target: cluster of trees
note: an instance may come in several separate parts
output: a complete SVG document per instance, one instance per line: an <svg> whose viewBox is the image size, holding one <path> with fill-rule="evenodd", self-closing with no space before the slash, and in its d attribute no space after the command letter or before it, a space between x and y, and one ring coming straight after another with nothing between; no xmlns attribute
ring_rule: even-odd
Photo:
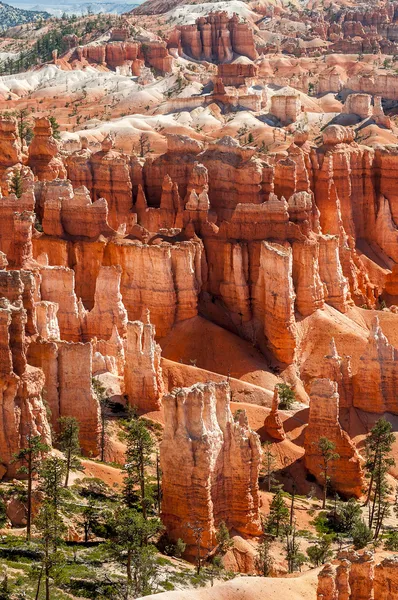
<svg viewBox="0 0 398 600"><path fill-rule="evenodd" d="M286 494L277 483L275 477L275 459L272 453L272 444L266 444L264 450L264 462L265 480L268 491L274 490L269 512L264 524L264 532L263 539L258 551L257 564L259 571L265 576L271 574L273 561L271 551L274 540L279 537L285 540L286 557L289 573L300 569L302 564L307 561L316 566L323 564L333 556L333 544L337 543L340 548L343 542L352 542L356 549L362 549L370 543L377 545L380 539L383 524L393 509L398 518L398 487L393 505L390 500L393 490L389 482L388 473L395 462L391 456L392 446L395 439L391 424L382 417L376 423L365 440L364 449L366 459L364 469L368 484L364 492L366 498L363 506L353 498L343 502L335 493L332 509L327 510L327 501L329 493L333 488L333 463L339 458L334 443L324 437L315 442L321 458L320 465L322 476L322 511L314 521L319 536L308 548L305 555L301 552L294 518L295 486L290 497L290 508L286 502ZM398 550L398 531L392 531L384 535L385 548L394 551Z"/></svg>
<svg viewBox="0 0 398 600"><path fill-rule="evenodd" d="M126 577L124 597L135 597L151 593L158 574L157 551L153 541L162 532L162 525L158 515L160 504L160 471L154 485L148 475L148 469L157 465L154 441L143 420L133 417L126 423L124 436L127 448L124 483L117 510L103 511L101 518L99 508L91 497L82 508L80 517L84 532L85 542L88 542L92 533L98 531L105 540L110 558L114 559L125 569ZM66 531L65 518L68 502L68 487L71 471L82 470L82 464L80 460L79 425L74 417L62 417L59 421L59 433L56 446L63 452L63 457L49 455L49 449L38 436L28 433L24 447L15 455L14 460L19 466L19 473L25 477L27 482L27 520L26 537L29 542L33 540L41 546L41 559L37 574L36 599L44 585L46 600L50 600L50 588L65 564L63 548ZM33 499L38 492L40 496L40 511L33 517Z"/></svg>
<svg viewBox="0 0 398 600"><path fill-rule="evenodd" d="M99 34L107 31L118 19L109 15L99 15L92 17L90 13L86 18L78 18L75 14L68 17L65 13L61 19L52 19L52 27L38 38L31 48L21 52L14 58L9 57L0 63L0 75L13 74L23 72L35 65L51 60L53 51L57 50L60 56L69 49L69 44L65 36L76 35L80 42L84 43L86 36L94 32ZM36 29L41 29L44 23L41 19L36 22Z"/></svg>

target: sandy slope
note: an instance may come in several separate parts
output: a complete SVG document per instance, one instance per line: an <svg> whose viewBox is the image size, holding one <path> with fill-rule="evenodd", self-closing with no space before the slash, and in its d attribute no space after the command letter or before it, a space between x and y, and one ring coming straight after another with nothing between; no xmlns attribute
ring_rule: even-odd
<svg viewBox="0 0 398 600"><path fill-rule="evenodd" d="M284 599L293 600L315 600L316 596L316 590L318 569L310 571L299 577L295 578L275 578L243 577L234 579L228 582L216 585L212 588L190 591L186 590L146 596L147 600L280 600Z"/></svg>
<svg viewBox="0 0 398 600"><path fill-rule="evenodd" d="M247 3L237 0L230 0L215 3L193 4L185 4L177 7L165 14L166 18L171 19L175 25L182 25L195 23L197 18L208 15L211 11L226 11L230 17L235 13L241 17L255 21L258 17L255 13L251 11Z"/></svg>

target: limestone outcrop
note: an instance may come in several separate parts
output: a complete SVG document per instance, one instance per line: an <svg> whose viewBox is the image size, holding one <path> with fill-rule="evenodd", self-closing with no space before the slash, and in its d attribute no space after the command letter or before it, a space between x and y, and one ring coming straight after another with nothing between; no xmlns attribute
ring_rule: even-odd
<svg viewBox="0 0 398 600"><path fill-rule="evenodd" d="M277 440L282 440L286 438L286 435L284 430L283 423L278 411L279 403L280 402L278 389L279 388L275 387L271 410L270 414L266 418L264 422L264 427L268 435Z"/></svg>
<svg viewBox="0 0 398 600"><path fill-rule="evenodd" d="M187 544L187 552L192 555L197 545L195 530L202 529L200 544L203 555L214 545L216 528L220 521L225 521L228 527L244 534L255 535L260 532L258 485L258 478L261 456L261 449L258 436L244 424L244 420L235 423L230 408L230 391L227 383L196 384L190 388L177 389L163 398L165 417L165 428L160 450L160 457L163 481L162 518L171 540L183 539Z"/></svg>
<svg viewBox="0 0 398 600"><path fill-rule="evenodd" d="M337 596L336 583L336 573L334 567L328 562L322 569L318 575L317 600L336 600Z"/></svg>
<svg viewBox="0 0 398 600"><path fill-rule="evenodd" d="M119 226L129 222L130 213L132 209L132 189L127 158L114 150L114 141L111 136L107 136L102 143L101 151L93 154L90 159L92 171L92 181L93 201L99 200L104 197L108 204L109 214L109 223L112 228L117 230Z"/></svg>
<svg viewBox="0 0 398 600"><path fill-rule="evenodd" d="M0 271L0 337L1 341L0 358L0 370L1 392L0 396L1 410L3 417L0 429L0 441L1 457L0 476L15 477L19 467L13 460L13 455L26 445L26 438L28 434L40 436L44 444L51 445L51 434L43 399L43 392L45 385L45 378L42 370L27 363L26 355L28 339L26 333L26 329L28 322L28 314L23 305L23 298L25 285L19 271Z"/></svg>
<svg viewBox="0 0 398 600"><path fill-rule="evenodd" d="M93 392L92 383L92 343L59 342L58 347L58 364L60 416L71 416L76 418L80 426L79 436L81 447L85 454L89 456L97 456L99 452L99 438L101 417L99 403Z"/></svg>
<svg viewBox="0 0 398 600"><path fill-rule="evenodd" d="M385 557L381 562L376 564L373 554L367 550L359 553L352 551L345 551L338 554L336 566L329 563L325 565L318 575L317 599L322 600L368 600L372 598L383 600L393 600L396 594L396 586L398 574L398 556Z"/></svg>
<svg viewBox="0 0 398 600"><path fill-rule="evenodd" d="M22 150L17 130L17 122L15 118L5 117L1 117L0 122L0 147L1 151L0 166L0 179L2 179L5 171L10 167L14 167L22 162Z"/></svg>
<svg viewBox="0 0 398 600"><path fill-rule="evenodd" d="M180 55L186 55L197 60L204 60L217 63L230 62L235 54L245 56L252 60L256 59L258 55L255 46L253 33L248 24L240 22L236 14L229 18L226 12L212 12L206 17L199 17L195 24L178 26L172 33L168 42L168 48L176 48Z"/></svg>
<svg viewBox="0 0 398 600"><path fill-rule="evenodd" d="M62 160L59 155L59 148L57 142L52 136L52 128L50 120L45 117L36 119L34 129L34 137L29 147L28 164L39 180L49 180L66 177L66 171Z"/></svg>
<svg viewBox="0 0 398 600"><path fill-rule="evenodd" d="M160 364L161 348L155 341L155 327L151 324L149 311L144 311L143 321L127 322L127 334L125 344L125 367L124 372L125 392L128 398L129 405L136 408L141 412L147 412L159 410L161 406L161 400L164 393L164 385L162 377L162 370Z"/></svg>
<svg viewBox="0 0 398 600"><path fill-rule="evenodd" d="M368 338L368 342L364 353L360 358L358 370L353 377L353 403L355 407L371 412L379 413L388 412L398 414L398 405L395 391L398 374L398 350L389 343L380 326L379 321L375 318ZM368 402L370 397L372 401Z"/></svg>
<svg viewBox="0 0 398 600"><path fill-rule="evenodd" d="M311 383L309 421L305 433L304 445L305 453L304 459L306 468L323 484L323 475L321 469L322 460L318 444L321 437L325 437L335 444L335 452L340 456L330 463L330 478L336 491L342 495L360 497L362 493L363 476L359 454L346 432L342 430L339 421L339 396L337 390L337 384L327 379L316 379Z"/></svg>
<svg viewBox="0 0 398 600"><path fill-rule="evenodd" d="M96 281L94 300L94 306L91 311L85 313L82 329L84 338L90 341L93 337L103 340L108 340L112 335L115 326L122 337L126 336L128 318L126 309L125 309L120 291L120 286L122 270L119 265L114 266L102 266L99 271Z"/></svg>

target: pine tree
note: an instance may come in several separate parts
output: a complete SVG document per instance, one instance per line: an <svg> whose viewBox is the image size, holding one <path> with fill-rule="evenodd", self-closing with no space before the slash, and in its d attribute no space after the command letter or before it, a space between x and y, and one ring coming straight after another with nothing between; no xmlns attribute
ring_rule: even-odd
<svg viewBox="0 0 398 600"><path fill-rule="evenodd" d="M279 488L274 495L271 503L270 508L269 514L266 523L266 529L269 533L273 533L278 537L280 533L281 527L287 523L289 518L289 510L284 501L282 490L283 489Z"/></svg>
<svg viewBox="0 0 398 600"><path fill-rule="evenodd" d="M60 131L60 127L58 122L55 116L52 115L48 117L52 127L52 133L53 137L57 140L60 140L61 138Z"/></svg>
<svg viewBox="0 0 398 600"><path fill-rule="evenodd" d="M262 541L258 547L258 551L255 560L256 568L264 578L270 576L271 570L274 562L271 553L271 548L272 542L268 538L264 537Z"/></svg>
<svg viewBox="0 0 398 600"><path fill-rule="evenodd" d="M366 462L365 464L366 478L370 480L367 493L366 506L369 502L374 486L376 473L383 465L389 467L393 465L392 459L387 456L390 454L395 438L392 432L392 426L385 418L381 418L376 423L367 437L365 441L365 450Z"/></svg>
<svg viewBox="0 0 398 600"><path fill-rule="evenodd" d="M223 520L219 524L216 534L216 539L218 547L218 551L224 555L233 545L233 540L231 540L228 528Z"/></svg>
<svg viewBox="0 0 398 600"><path fill-rule="evenodd" d="M18 131L21 143L25 141L28 145L33 137L33 131L30 122L28 118L29 114L29 110L26 108L14 111L14 115L17 119L18 127Z"/></svg>
<svg viewBox="0 0 398 600"><path fill-rule="evenodd" d="M28 542L31 538L32 506L32 500L33 478L37 475L40 465L41 458L43 454L49 451L49 447L41 441L41 436L33 436L30 429L26 437L26 447L22 448L19 452L14 455L13 460L15 462L21 462L22 466L18 470L19 473L27 474L27 529L26 536Z"/></svg>
<svg viewBox="0 0 398 600"><path fill-rule="evenodd" d="M335 448L335 444L326 437L321 437L318 442L314 442L317 446L317 450L319 451L322 460L319 466L320 466L323 478L323 501L322 508L325 509L326 505L327 491L330 480L329 474L330 470L330 465L329 463L339 458L339 453L334 452Z"/></svg>
<svg viewBox="0 0 398 600"><path fill-rule="evenodd" d="M286 540L286 557L288 564L288 572L292 573L297 570L301 570L301 566L305 561L305 556L301 553L300 549L300 545L297 540L297 536L296 525L292 526L294 527L286 526L285 530Z"/></svg>
<svg viewBox="0 0 398 600"><path fill-rule="evenodd" d="M290 410L295 402L295 395L294 391L291 386L285 383L281 383L276 385L278 390L279 400L280 398L279 407L282 409Z"/></svg>
<svg viewBox="0 0 398 600"><path fill-rule="evenodd" d="M161 522L157 519L146 520L142 515L133 509L125 507L116 511L108 524L111 531L109 550L121 564L125 566L126 570L128 591L135 597L139 597L152 593L154 584L157 578L158 566L156 560L156 548L149 542L162 528Z"/></svg>
<svg viewBox="0 0 398 600"><path fill-rule="evenodd" d="M66 467L64 487L68 486L70 470L83 470L82 464L78 457L80 453L79 432L79 425L77 419L74 417L62 417L57 421L60 425L60 433L58 437L58 441L60 448L64 453L66 458Z"/></svg>
<svg viewBox="0 0 398 600"><path fill-rule="evenodd" d="M369 480L369 484L366 503L369 504L369 517L368 524L370 529L374 528L374 539L377 539L380 533L384 519L389 515L390 509L388 497L392 491L392 489L388 482L388 473L391 467L395 465L395 461L390 455L394 438L391 424L383 418L378 420L365 441L365 449L366 461L365 466L366 476Z"/></svg>
<svg viewBox="0 0 398 600"><path fill-rule="evenodd" d="M89 540L89 535L98 519L98 509L93 498L89 497L87 505L83 508L82 512L85 543L87 544Z"/></svg>
<svg viewBox="0 0 398 600"><path fill-rule="evenodd" d="M126 447L126 463L123 470L126 474L124 481L124 491L126 502L130 507L133 503L136 485L139 487L140 501L144 518L147 519L147 494L146 483L147 479L146 470L153 464L152 455L154 451L154 443L150 434L143 420L134 418L127 424L125 436Z"/></svg>
<svg viewBox="0 0 398 600"><path fill-rule="evenodd" d="M273 484L277 481L274 477L274 473L276 468L276 462L274 454L271 452L272 442L265 442L263 450L263 459L262 463L265 471L265 475L267 482L267 486L268 492L270 492Z"/></svg>
<svg viewBox="0 0 398 600"><path fill-rule="evenodd" d="M23 192L23 180L21 172L21 170L17 168L16 167L13 171L11 180L10 185L10 191L15 194L17 198L20 198Z"/></svg>
<svg viewBox="0 0 398 600"><path fill-rule="evenodd" d="M61 507L64 497L65 491L63 486L66 469L66 465L64 460L55 456L48 456L41 464L38 470L39 480L39 490L44 493L45 502L51 506L53 511L54 521L53 527L54 527L53 535L54 553L57 549L57 541L60 537L60 533L56 529L58 525L62 520L60 514Z"/></svg>
<svg viewBox="0 0 398 600"><path fill-rule="evenodd" d="M52 503L45 500L41 507L38 517L35 520L35 525L40 535L37 542L42 545L43 553L37 587L36 598L39 597L41 583L43 575L45 579L45 596L46 600L50 600L50 588L51 580L55 570L64 562L64 556L58 549L62 541L62 535L66 529L59 514Z"/></svg>
<svg viewBox="0 0 398 600"><path fill-rule="evenodd" d="M324 534L319 536L314 545L310 546L307 550L307 554L310 560L316 568L317 567L324 563L334 555L331 549L333 540L333 535L328 535Z"/></svg>
<svg viewBox="0 0 398 600"><path fill-rule="evenodd" d="M92 382L93 390L99 404L101 413L101 420L100 443L100 459L103 463L105 456L105 452L107 440L107 422L106 411L109 405L109 399L106 393L106 389L102 385L98 379L94 378L93 377Z"/></svg>

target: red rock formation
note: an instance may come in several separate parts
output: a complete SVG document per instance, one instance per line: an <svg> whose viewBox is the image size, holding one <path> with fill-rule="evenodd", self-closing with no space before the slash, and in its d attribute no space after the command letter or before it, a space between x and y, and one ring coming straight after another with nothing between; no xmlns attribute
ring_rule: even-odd
<svg viewBox="0 0 398 600"><path fill-rule="evenodd" d="M351 567L349 580L352 600L369 600L373 597L374 567L375 567L373 553L366 551L361 554L352 553L350 556L351 563Z"/></svg>
<svg viewBox="0 0 398 600"><path fill-rule="evenodd" d="M296 122L301 112L301 104L300 97L294 93L290 92L281 94L275 93L271 98L271 102L270 113L274 116L284 125Z"/></svg>
<svg viewBox="0 0 398 600"><path fill-rule="evenodd" d="M293 247L293 266L292 274L296 296L296 309L304 316L310 315L317 309L323 308L324 304L324 287L320 277L319 256L319 244L318 240L307 240L304 242L294 242Z"/></svg>
<svg viewBox="0 0 398 600"><path fill-rule="evenodd" d="M87 456L97 456L99 452L99 437L101 417L99 404L93 392L92 385L92 347L91 343L84 344L80 343L58 342L58 372L60 393L59 397L60 415L76 417L80 427L79 437L81 448Z"/></svg>
<svg viewBox="0 0 398 600"><path fill-rule="evenodd" d="M259 69L258 66L252 63L237 63L225 64L218 64L218 77L221 78L223 84L227 86L234 86L247 85L257 78Z"/></svg>
<svg viewBox="0 0 398 600"><path fill-rule="evenodd" d="M72 196L63 200L61 207L61 216L62 226L65 233L71 236L91 238L96 239L101 235L111 235L115 233L108 224L108 205L105 199L101 198L92 203L89 192L84 186L74 189Z"/></svg>
<svg viewBox="0 0 398 600"><path fill-rule="evenodd" d="M368 412L382 413L387 412L398 414L398 403L396 395L396 382L398 375L398 350L391 345L383 333L376 316L373 322L365 352L360 358L359 367L353 378L353 392L354 396L353 403L355 407L360 408Z"/></svg>
<svg viewBox="0 0 398 600"><path fill-rule="evenodd" d="M18 271L6 272L0 270L0 386L1 390L0 397L1 412L3 416L0 429L0 441L1 459L0 476L16 477L18 465L12 461L13 455L26 445L26 436L29 432L33 435L39 435L44 443L51 445L51 435L46 412L42 397L45 381L43 371L28 364L26 357L27 344L26 329L28 325L28 318L27 311L23 306L24 289L25 285ZM27 286L31 284L25 273L24 278Z"/></svg>
<svg viewBox="0 0 398 600"><path fill-rule="evenodd" d="M135 407L141 412L148 412L160 409L164 388L160 363L161 353L161 348L155 341L155 329L149 319L149 312L148 310L141 321L128 322L127 327L127 335L125 345L125 367L124 372L125 392L130 406Z"/></svg>
<svg viewBox="0 0 398 600"><path fill-rule="evenodd" d="M65 164L66 166L68 179L72 182L74 189L84 185L92 193L92 172L90 162L92 152L88 147L88 142L86 137L80 137L81 149L70 154L66 157Z"/></svg>
<svg viewBox="0 0 398 600"><path fill-rule="evenodd" d="M337 392L337 384L327 379L317 379L312 382L310 393L310 410L308 426L305 431L304 447L305 451L305 466L322 484L321 457L317 444L321 437L325 437L335 444L335 451L340 456L329 465L331 470L330 477L334 488L342 495L361 497L362 491L363 475L359 455L354 445L351 441L347 433L343 431L339 423L339 396Z"/></svg>
<svg viewBox="0 0 398 600"><path fill-rule="evenodd" d="M337 600L336 589L336 573L334 567L330 563L326 563L318 575L317 600Z"/></svg>
<svg viewBox="0 0 398 600"><path fill-rule="evenodd" d="M16 119L8 117L0 117L0 178L2 178L6 169L14 166L22 162L22 154L20 141L18 136Z"/></svg>
<svg viewBox="0 0 398 600"><path fill-rule="evenodd" d="M93 174L93 200L98 200L103 197L107 200L109 211L109 224L116 231L121 224L128 224L132 207L132 189L127 158L118 152L113 150L114 142L112 137L108 136L103 140L101 151L93 154L90 161Z"/></svg>
<svg viewBox="0 0 398 600"><path fill-rule="evenodd" d="M337 350L334 338L332 338L330 345L330 352L325 356L326 362L323 368L325 377L337 383L339 396L340 420L342 416L342 410L351 408L353 404L352 373L351 366L351 360L349 356L340 357Z"/></svg>
<svg viewBox="0 0 398 600"><path fill-rule="evenodd" d="M43 300L55 303L59 305L57 316L62 340L73 341L78 342L81 338L81 328L82 316L75 293L74 275L74 271L65 267L44 267L41 271L41 296Z"/></svg>
<svg viewBox="0 0 398 600"><path fill-rule="evenodd" d="M173 59L167 49L165 42L159 41L153 41L140 46L140 58L145 58L145 63L163 74L168 73L172 71Z"/></svg>
<svg viewBox="0 0 398 600"><path fill-rule="evenodd" d="M48 341L44 339L39 339L29 345L28 354L28 359L29 363L43 371L45 379L46 401L51 412L51 426L56 433L59 429L58 419L62 416L61 412L59 396L60 392L59 385L58 350L56 341Z"/></svg>
<svg viewBox="0 0 398 600"><path fill-rule="evenodd" d="M52 136L52 127L48 118L44 117L36 119L34 129L34 137L29 147L28 164L39 180L50 180L58 178L66 178L66 171L62 160L59 156L59 150L57 142Z"/></svg>
<svg viewBox="0 0 398 600"><path fill-rule="evenodd" d="M174 323L197 315L198 293L202 284L202 259L203 247L201 242L195 241L157 245L146 245L136 241L124 240L107 245L106 253L106 264L120 264L122 268L121 293L130 320L136 320L140 318L143 310L148 308L158 336L163 337L170 331ZM146 266L151 264L151 270Z"/></svg>
<svg viewBox="0 0 398 600"><path fill-rule="evenodd" d="M396 595L398 588L398 557L396 556L385 558L382 562L376 565L374 572L374 598L380 600L394 600L394 596Z"/></svg>
<svg viewBox="0 0 398 600"><path fill-rule="evenodd" d="M279 388L275 387L271 410L270 414L266 418L264 422L264 427L268 435L277 440L282 440L286 438L282 420L279 414L278 409L280 400L279 397L278 389Z"/></svg>
<svg viewBox="0 0 398 600"><path fill-rule="evenodd" d="M229 18L227 12L210 13L207 17L201 17L196 20L197 24L178 26L171 36L168 43L168 48L177 48L180 54L190 56L197 60L204 60L212 62L231 62L234 53L247 57L252 60L256 59L258 55L255 46L253 32L247 23L239 23L239 17L235 15Z"/></svg>
<svg viewBox="0 0 398 600"><path fill-rule="evenodd" d="M255 304L254 309L263 324L264 332L270 348L280 362L292 363L294 359L296 344L296 328L294 310L295 295L292 278L292 254L291 247L262 241L258 259L258 277L254 291Z"/></svg>
<svg viewBox="0 0 398 600"><path fill-rule="evenodd" d="M336 582L337 596L337 600L350 600L350 594L349 575L351 566L350 561L346 559L342 559L336 571Z"/></svg>
<svg viewBox="0 0 398 600"><path fill-rule="evenodd" d="M336 570L332 565L327 564L318 575L318 598L324 600L372 600L395 600L397 587L398 569L398 556L384 558L381 562L375 565L373 553L366 551L359 553L352 551L345 551L338 555L338 565Z"/></svg>
<svg viewBox="0 0 398 600"><path fill-rule="evenodd" d="M229 405L229 386L225 383L210 383L177 390L164 397L165 427L160 453L163 483L162 518L171 540L181 538L186 541L188 554L194 554L196 545L193 528L202 527L201 550L204 555L208 548L214 546L216 527L221 520L225 521L228 527L245 534L259 534L260 528L258 505L258 478L261 450L257 435L245 426L234 422Z"/></svg>
<svg viewBox="0 0 398 600"><path fill-rule="evenodd" d="M101 266L96 282L94 301L94 306L92 310L86 313L84 321L82 325L83 337L88 341L95 337L100 339L107 340L111 337L114 327L116 327L121 336L125 336L127 329L127 312L124 306L120 292L121 270L120 266L116 265L107 267Z"/></svg>

